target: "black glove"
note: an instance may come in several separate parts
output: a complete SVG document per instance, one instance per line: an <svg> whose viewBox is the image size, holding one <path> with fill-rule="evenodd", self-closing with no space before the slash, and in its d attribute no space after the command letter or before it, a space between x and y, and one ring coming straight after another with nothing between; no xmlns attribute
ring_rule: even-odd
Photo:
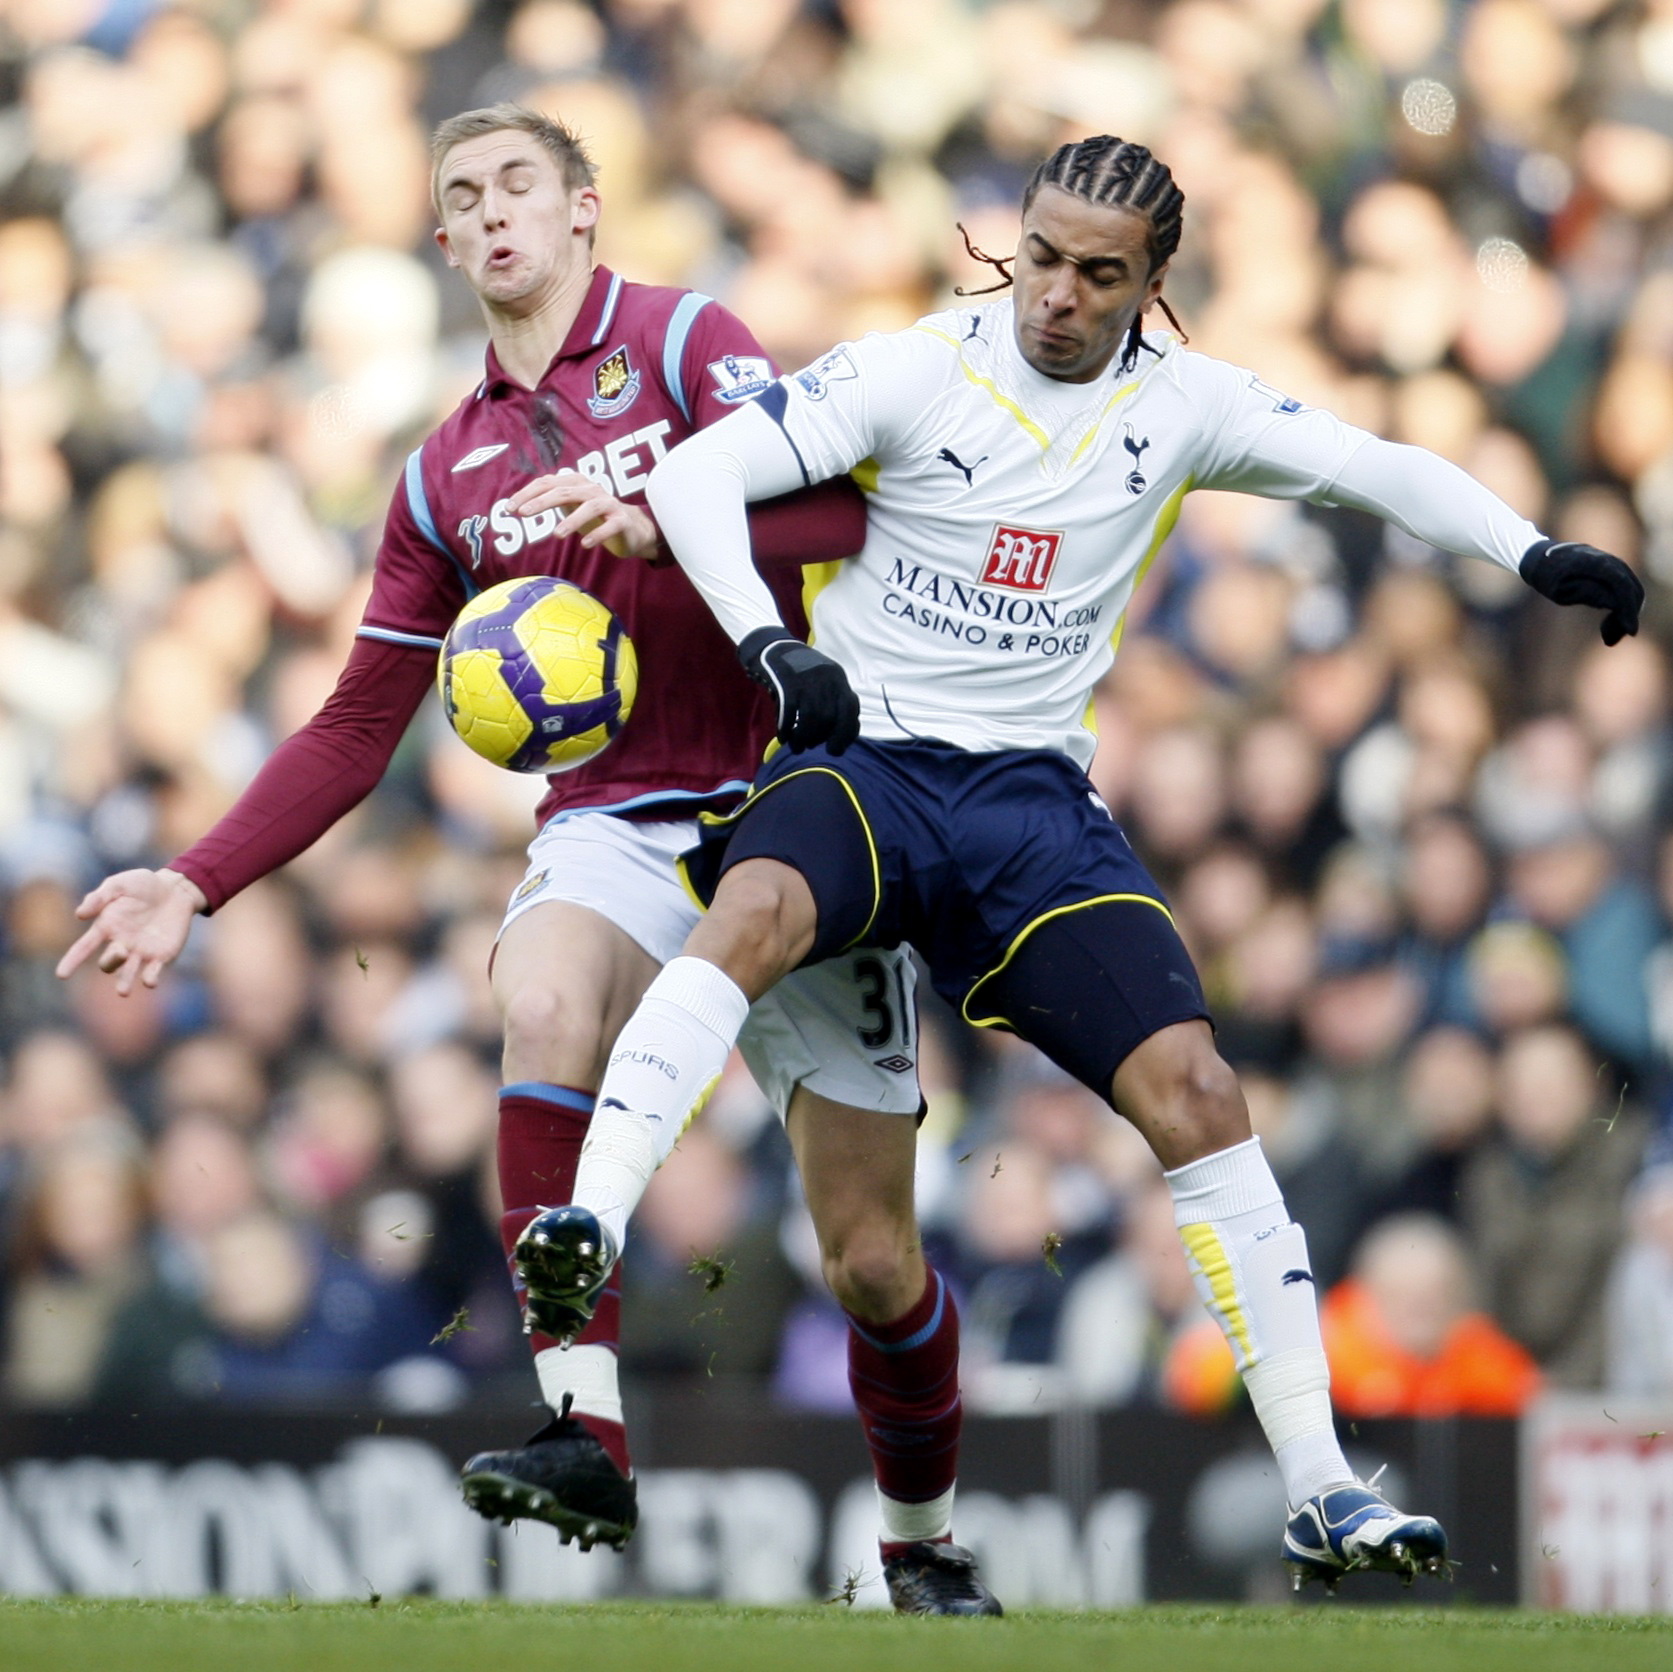
<svg viewBox="0 0 1673 1672"><path fill-rule="evenodd" d="M1520 574L1530 586L1559 605L1585 605L1607 611L1600 630L1605 645L1615 645L1622 637L1637 633L1645 589L1637 575L1620 559L1584 543L1542 540L1531 546L1520 562Z"/></svg>
<svg viewBox="0 0 1673 1672"><path fill-rule="evenodd" d="M740 659L748 675L772 694L777 709L776 732L779 741L798 753L822 743L839 756L859 737L860 706L843 670L836 662L777 626L752 631L739 646Z"/></svg>

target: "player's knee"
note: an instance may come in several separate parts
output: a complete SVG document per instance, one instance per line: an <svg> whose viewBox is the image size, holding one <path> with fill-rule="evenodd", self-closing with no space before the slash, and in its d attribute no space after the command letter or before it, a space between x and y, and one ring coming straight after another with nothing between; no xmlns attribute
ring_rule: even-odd
<svg viewBox="0 0 1673 1672"><path fill-rule="evenodd" d="M916 1234L908 1228L880 1225L855 1232L839 1245L823 1250L823 1272L832 1294L847 1311L878 1322L888 1321L908 1310L918 1297L913 1279L919 1263Z"/></svg>
<svg viewBox="0 0 1673 1672"><path fill-rule="evenodd" d="M1250 1135L1248 1111L1235 1073L1211 1046L1190 1053L1178 1070L1174 1100L1185 1124L1195 1134L1202 1154L1208 1154L1246 1140Z"/></svg>
<svg viewBox="0 0 1673 1672"><path fill-rule="evenodd" d="M585 1004L545 983L529 982L519 986L503 1000L504 1052L507 1076L514 1079L563 1078L581 1058L591 1062L599 1047L599 1018L593 1005Z"/></svg>

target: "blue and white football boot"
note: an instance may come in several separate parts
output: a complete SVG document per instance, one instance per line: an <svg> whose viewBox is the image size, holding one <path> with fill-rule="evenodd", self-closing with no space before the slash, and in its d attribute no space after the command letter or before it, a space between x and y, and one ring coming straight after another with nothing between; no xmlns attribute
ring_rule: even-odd
<svg viewBox="0 0 1673 1672"><path fill-rule="evenodd" d="M1291 1567L1294 1589L1299 1592L1308 1580L1321 1579L1332 1592L1343 1575L1360 1570L1396 1572L1409 1584L1420 1572L1443 1576L1448 1573L1446 1533L1432 1517L1407 1515L1394 1508L1373 1487L1358 1481L1329 1489L1307 1500L1292 1513L1284 1532L1282 1558Z"/></svg>
<svg viewBox="0 0 1673 1672"><path fill-rule="evenodd" d="M513 1249L513 1262L524 1290L523 1305L524 1332L548 1335L566 1347L593 1316L599 1298L620 1255L612 1237L589 1209L573 1204L542 1210L521 1233Z"/></svg>

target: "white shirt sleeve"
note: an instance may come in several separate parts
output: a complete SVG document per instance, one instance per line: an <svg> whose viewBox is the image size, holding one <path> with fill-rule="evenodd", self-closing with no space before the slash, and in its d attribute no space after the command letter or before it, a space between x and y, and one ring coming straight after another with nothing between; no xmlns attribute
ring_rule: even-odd
<svg viewBox="0 0 1673 1672"><path fill-rule="evenodd" d="M797 452L809 483L846 472L869 457L880 457L902 444L934 404L933 393L942 386L950 356L948 344L930 333L914 328L889 334L871 333L859 340L841 344L808 367L779 380L782 399L776 409L778 420ZM760 399L764 405L774 400L771 392Z"/></svg>
<svg viewBox="0 0 1673 1672"><path fill-rule="evenodd" d="M674 556L735 643L761 627L782 625L775 602L751 561L745 505L848 471L924 415L923 385L911 377L912 361L934 351L909 341L908 332L841 345L801 372L782 378L761 396L674 447L651 474L646 487L646 499Z"/></svg>
<svg viewBox="0 0 1673 1672"><path fill-rule="evenodd" d="M645 487L646 500L671 551L734 643L763 626L783 626L776 603L753 564L746 511L747 502L791 491L807 480L792 444L758 399L695 433L671 450L652 472Z"/></svg>
<svg viewBox="0 0 1673 1672"><path fill-rule="evenodd" d="M1394 523L1408 534L1442 550L1493 561L1518 574L1522 558L1541 537L1541 530L1459 467L1424 449L1368 437L1363 446L1352 456L1320 502L1366 511Z"/></svg>
<svg viewBox="0 0 1673 1672"><path fill-rule="evenodd" d="M1539 529L1457 466L1422 448L1387 442L1320 409L1302 407L1242 369L1188 355L1187 377L1208 406L1219 411L1194 485L1357 509L1379 516L1427 544L1462 555L1483 558L1517 572L1523 554L1541 537Z"/></svg>

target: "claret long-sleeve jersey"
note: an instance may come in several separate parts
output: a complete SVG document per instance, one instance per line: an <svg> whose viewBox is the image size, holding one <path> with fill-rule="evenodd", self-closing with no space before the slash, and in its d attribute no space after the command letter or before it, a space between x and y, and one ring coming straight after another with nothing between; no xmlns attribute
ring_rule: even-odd
<svg viewBox="0 0 1673 1672"><path fill-rule="evenodd" d="M555 538L562 510L514 517L506 501L531 479L568 468L593 477L624 502L640 499L650 470L676 443L774 386L775 370L746 326L700 293L631 284L600 266L567 339L535 390L506 377L490 347L484 381L410 457L390 507L357 644L332 696L309 726L282 744L228 815L172 866L198 884L213 907L303 850L373 788L434 678L437 651L460 607L477 592L509 578L550 573L583 586L617 613L635 643L641 678L632 717L609 749L571 773L554 776L537 815L541 822L575 809L609 809L642 816L678 817L739 795L753 774L772 729L770 704L740 669L732 646L679 568L582 548L577 537ZM778 609L800 624L801 565L835 560L860 549L865 527L861 498L846 481L756 508L750 527Z"/></svg>
<svg viewBox="0 0 1673 1672"><path fill-rule="evenodd" d="M1149 336L1134 365L1113 364L1097 381L1070 384L1036 372L1018 349L1010 299L930 315L907 330L843 344L803 371L783 378L749 408L678 448L655 473L648 495L666 540L735 640L776 621L774 601L749 564L744 501L849 471L868 497L868 532L862 556L837 570L810 607L815 643L842 665L860 698L863 735L881 740L931 736L973 750L1055 748L1085 766L1094 754L1090 694L1118 650L1126 608L1193 489L1225 489L1371 510L1435 546L1516 567L1540 532L1461 470L1420 449L1388 443L1274 390L1249 371L1184 349L1171 335Z"/></svg>

